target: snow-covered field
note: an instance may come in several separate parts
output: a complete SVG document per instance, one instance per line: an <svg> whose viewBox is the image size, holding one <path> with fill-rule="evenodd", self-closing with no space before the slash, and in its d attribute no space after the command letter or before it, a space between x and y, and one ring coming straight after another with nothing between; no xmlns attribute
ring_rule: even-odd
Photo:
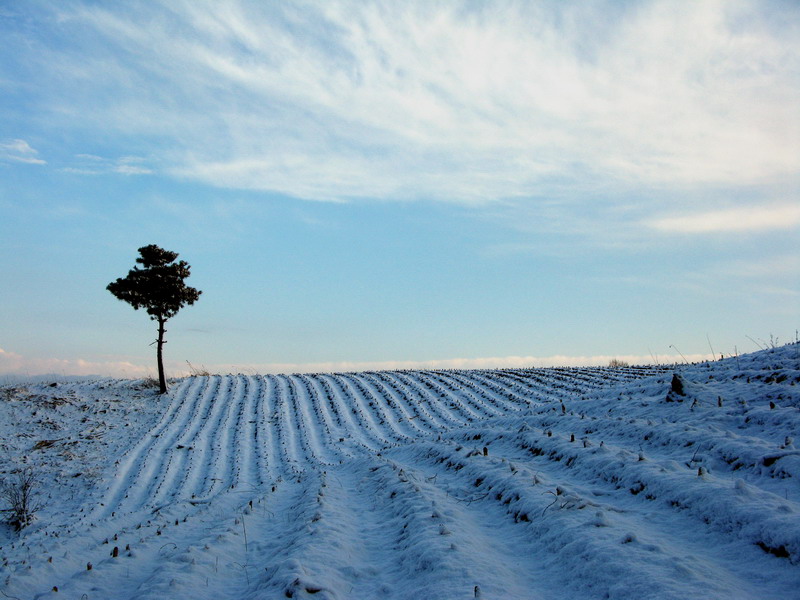
<svg viewBox="0 0 800 600"><path fill-rule="evenodd" d="M18 384L0 387L0 478L9 481L16 469L30 464L39 478L42 507L34 523L19 533L6 526L0 530L1 598L137 599L402 598L414 599L661 598L800 598L800 454L791 438L800 432L800 344L791 345L713 363L672 367L380 372L326 375L189 377L175 382L168 397L160 398L139 382L113 380Z"/></svg>

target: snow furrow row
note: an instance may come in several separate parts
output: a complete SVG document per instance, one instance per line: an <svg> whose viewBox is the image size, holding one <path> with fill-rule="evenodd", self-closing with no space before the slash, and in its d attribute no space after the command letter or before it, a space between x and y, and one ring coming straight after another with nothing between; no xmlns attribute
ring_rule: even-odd
<svg viewBox="0 0 800 600"><path fill-rule="evenodd" d="M791 435L800 427L797 352L790 348L783 358L748 359L672 370L665 367L443 371L392 371L338 374L194 376L178 382L164 402L162 415L104 470L114 476L96 495L100 504L74 516L62 529L39 528L3 561L7 574L0 589L8 597L54 598L53 585L66 597L149 599L258 598L530 598L562 596L578 598L724 598L791 597L800 585L800 490L800 454Z"/></svg>

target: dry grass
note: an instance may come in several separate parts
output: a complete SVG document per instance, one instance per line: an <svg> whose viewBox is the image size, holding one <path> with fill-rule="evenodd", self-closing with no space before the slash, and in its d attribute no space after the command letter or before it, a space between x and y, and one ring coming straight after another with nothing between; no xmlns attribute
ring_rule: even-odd
<svg viewBox="0 0 800 600"><path fill-rule="evenodd" d="M7 521L17 530L21 530L32 522L35 514L41 507L36 498L36 489L38 481L32 468L28 467L17 472L15 477L0 484L0 499L9 506L1 511L9 514Z"/></svg>

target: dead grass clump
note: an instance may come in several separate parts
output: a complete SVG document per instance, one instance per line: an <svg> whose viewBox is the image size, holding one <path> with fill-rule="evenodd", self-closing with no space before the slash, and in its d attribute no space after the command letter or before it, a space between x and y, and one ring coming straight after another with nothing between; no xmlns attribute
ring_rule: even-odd
<svg viewBox="0 0 800 600"><path fill-rule="evenodd" d="M38 482L32 467L27 467L17 472L16 476L0 484L0 500L9 506L0 512L8 513L7 522L18 531L29 525L33 521L35 514L41 507L36 498L36 488Z"/></svg>
<svg viewBox="0 0 800 600"><path fill-rule="evenodd" d="M196 367L187 360L186 361L189 368L191 377L206 377L210 376L210 373L204 366Z"/></svg>

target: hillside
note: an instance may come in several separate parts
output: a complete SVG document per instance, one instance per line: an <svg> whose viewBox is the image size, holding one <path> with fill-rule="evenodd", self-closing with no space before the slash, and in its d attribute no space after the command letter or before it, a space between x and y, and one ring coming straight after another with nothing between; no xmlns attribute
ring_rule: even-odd
<svg viewBox="0 0 800 600"><path fill-rule="evenodd" d="M800 598L800 454L792 438L800 429L800 346L795 344L719 362L671 367L382 372L310 375L189 377L175 382L168 397L160 398L140 382L111 380L40 383L0 387L0 477L9 482L18 468L32 466L39 479L42 508L33 524L18 534L7 527L0 529L1 593L9 598L164 599L336 598L340 599L733 598Z"/></svg>

